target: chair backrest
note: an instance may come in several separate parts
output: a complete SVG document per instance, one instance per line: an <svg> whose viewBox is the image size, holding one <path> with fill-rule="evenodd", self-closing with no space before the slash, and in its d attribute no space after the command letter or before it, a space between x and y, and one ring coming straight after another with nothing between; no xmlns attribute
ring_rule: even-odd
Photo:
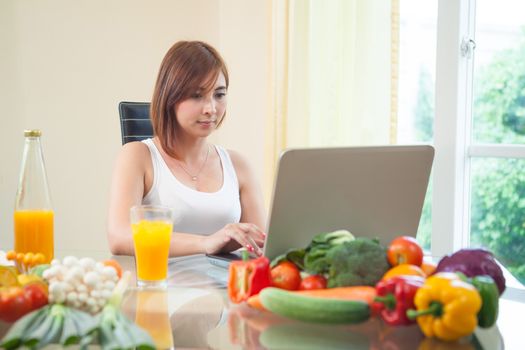
<svg viewBox="0 0 525 350"><path fill-rule="evenodd" d="M125 101L119 103L119 113L121 129L122 145L132 141L141 141L141 140L153 137L153 130L149 114L150 103L144 102L123 102Z"/></svg>

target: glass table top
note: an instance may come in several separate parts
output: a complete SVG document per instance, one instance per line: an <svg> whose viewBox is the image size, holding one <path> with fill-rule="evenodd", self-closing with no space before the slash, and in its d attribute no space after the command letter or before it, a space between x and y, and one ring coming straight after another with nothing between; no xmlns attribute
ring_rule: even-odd
<svg viewBox="0 0 525 350"><path fill-rule="evenodd" d="M197 348L224 349L385 349L456 349L460 350L477 349L497 350L502 349L524 349L525 345L521 335L520 315L525 314L525 304L501 298L498 325L489 329L477 329L474 335L455 343L447 343L424 337L416 325L401 327L389 327L375 317L366 322L354 325L330 326L304 323L283 318L274 314L251 309L246 304L234 305L229 302L226 291L227 270L210 264L205 256L196 256L169 259L168 288L164 290L143 290L136 287L134 258L121 256L112 257L119 261L123 268L132 272L132 280L123 300L122 309L127 316L150 333L159 348L193 349ZM0 337L9 329L9 324L0 322Z"/></svg>

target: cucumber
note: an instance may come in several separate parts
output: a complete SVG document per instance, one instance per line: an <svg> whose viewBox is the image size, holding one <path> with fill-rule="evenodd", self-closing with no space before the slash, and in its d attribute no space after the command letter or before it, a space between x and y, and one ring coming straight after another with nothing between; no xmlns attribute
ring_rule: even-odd
<svg viewBox="0 0 525 350"><path fill-rule="evenodd" d="M277 288L269 287L264 289L260 292L261 302L266 309L281 316L307 322L338 324L357 323L367 320L370 316L370 309L367 303L361 301L332 299L307 296Z"/></svg>

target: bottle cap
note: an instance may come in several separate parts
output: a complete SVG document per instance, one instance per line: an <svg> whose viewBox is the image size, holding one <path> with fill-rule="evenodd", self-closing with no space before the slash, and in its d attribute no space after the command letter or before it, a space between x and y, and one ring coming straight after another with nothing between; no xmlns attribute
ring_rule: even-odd
<svg viewBox="0 0 525 350"><path fill-rule="evenodd" d="M40 132L42 131L35 129L31 129L33 130L24 130L24 136L27 137L40 137L42 133Z"/></svg>

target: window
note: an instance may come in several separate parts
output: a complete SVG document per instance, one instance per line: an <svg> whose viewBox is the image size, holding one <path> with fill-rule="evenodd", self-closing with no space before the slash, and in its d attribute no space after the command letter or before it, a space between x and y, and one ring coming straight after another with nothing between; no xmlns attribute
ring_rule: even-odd
<svg viewBox="0 0 525 350"><path fill-rule="evenodd" d="M525 155L525 47L525 3L518 0L503 0L498 2L490 1L477 1L475 11L475 51L473 77L472 134L468 149L470 164L470 246L489 248L521 283L525 285L525 159L519 159Z"/></svg>
<svg viewBox="0 0 525 350"><path fill-rule="evenodd" d="M429 143L433 142L434 106L435 93L434 95L436 57L437 19L437 0L422 1L414 0L401 0L399 4L399 68L398 91L398 107L397 144ZM417 236L418 242L429 251L432 228L432 178L429 183Z"/></svg>
<svg viewBox="0 0 525 350"><path fill-rule="evenodd" d="M518 0L492 1L476 0L428 0L422 3L411 0L400 0L400 56L398 124L398 143L421 142L433 142L436 150L432 181L417 238L438 257L465 246L489 248L516 278L509 281L510 286L521 288L525 281L525 58L525 3Z"/></svg>
<svg viewBox="0 0 525 350"><path fill-rule="evenodd" d="M285 19L280 32L284 49L276 50L275 59L277 88L274 129L281 146L317 146L384 143L396 139L397 144L432 143L436 150L432 176L418 232L418 240L437 257L465 247L487 247L516 277L509 282L520 289L525 279L525 60L524 6L520 0L489 1L483 0L392 0L390 9L382 0L349 2L341 0L332 2L329 8L316 2L296 2L276 14L276 19Z"/></svg>

